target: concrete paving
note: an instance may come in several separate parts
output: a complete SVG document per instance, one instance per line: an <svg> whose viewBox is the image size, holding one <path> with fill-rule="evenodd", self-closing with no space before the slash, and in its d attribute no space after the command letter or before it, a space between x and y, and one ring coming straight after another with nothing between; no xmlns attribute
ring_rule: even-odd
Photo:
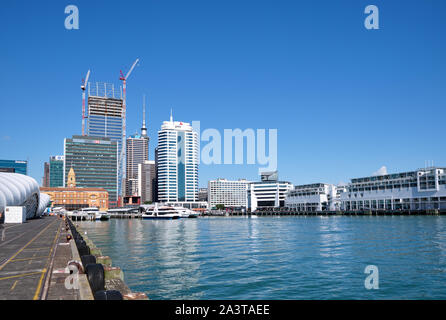
<svg viewBox="0 0 446 320"><path fill-rule="evenodd" d="M0 224L0 300L36 300L41 299L44 286L47 279L48 273L60 233L64 224L63 219L56 216L49 216L41 218L30 220L22 224Z"/></svg>
<svg viewBox="0 0 446 320"><path fill-rule="evenodd" d="M67 267L70 261L76 261L80 263L81 259L74 240L67 241L67 235L72 236L71 231L68 231L62 228L56 246L54 258L51 263L51 275L45 287L43 299L50 300L94 300L94 298L86 275L76 271L76 277L72 277L75 275L70 275L70 271Z"/></svg>

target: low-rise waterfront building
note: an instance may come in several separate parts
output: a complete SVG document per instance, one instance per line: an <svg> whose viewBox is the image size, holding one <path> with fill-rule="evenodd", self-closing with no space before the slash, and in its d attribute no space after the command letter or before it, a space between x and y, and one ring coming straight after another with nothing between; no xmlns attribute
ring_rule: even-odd
<svg viewBox="0 0 446 320"><path fill-rule="evenodd" d="M350 184L347 185L346 191L340 194L341 204L341 209L346 211L355 210L421 210L446 209L446 168L434 167L415 170L414 171L352 179Z"/></svg>
<svg viewBox="0 0 446 320"><path fill-rule="evenodd" d="M76 179L74 170L71 168L68 175L67 182L67 187L41 187L39 192L49 195L52 207L64 207L67 211L76 210L89 207L98 207L100 211L107 211L109 206L108 199L108 191L102 188L82 188L76 186Z"/></svg>
<svg viewBox="0 0 446 320"><path fill-rule="evenodd" d="M250 182L248 188L248 207L252 211L262 208L262 209L284 207L285 205L285 200L286 196L293 186L290 182L284 181L279 181L277 171L270 173L262 173L262 181L258 182Z"/></svg>
<svg viewBox="0 0 446 320"><path fill-rule="evenodd" d="M208 200L210 208L214 208L219 204L229 208L247 208L248 202L248 198L247 194L249 182L245 179L241 179L237 181L232 181L225 179L219 179L215 180L208 181Z"/></svg>
<svg viewBox="0 0 446 320"><path fill-rule="evenodd" d="M337 187L335 185L323 183L317 183L313 184L299 185L294 187L288 194L285 201L285 206L292 209L302 212L327 211L339 210L340 206L340 202L337 191Z"/></svg>

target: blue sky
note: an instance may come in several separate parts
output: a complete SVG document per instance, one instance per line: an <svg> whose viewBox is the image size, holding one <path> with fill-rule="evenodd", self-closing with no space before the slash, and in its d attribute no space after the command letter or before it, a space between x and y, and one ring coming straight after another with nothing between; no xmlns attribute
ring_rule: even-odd
<svg viewBox="0 0 446 320"><path fill-rule="evenodd" d="M141 127L142 94L147 94L151 160L161 122L168 119L171 106L176 120L188 122L200 120L202 129L266 128L278 128L278 168L280 178L297 184L319 182L337 183L355 177L368 175L384 165L392 172L424 167L425 160L434 160L436 165L445 166L446 66L445 18L446 2L441 0L261 1L244 0L162 1L15 1L3 2L0 14L1 117L0 134L0 159L29 159L29 174L41 182L44 161L51 155L63 154L63 138L81 133L81 81L88 69L92 70L91 80L119 83L119 70L127 70L136 58L142 59L128 81L127 134L133 134ZM205 186L208 180L219 177L257 179L258 165L201 165L200 170L200 185ZM371 3L380 9L380 30L364 29L364 8ZM78 5L80 15L80 30L66 30L64 8L70 4Z"/></svg>

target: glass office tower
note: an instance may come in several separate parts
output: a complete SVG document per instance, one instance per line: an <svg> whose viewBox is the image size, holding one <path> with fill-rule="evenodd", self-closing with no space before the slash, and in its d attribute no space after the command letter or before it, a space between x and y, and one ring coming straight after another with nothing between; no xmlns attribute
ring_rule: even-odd
<svg viewBox="0 0 446 320"><path fill-rule="evenodd" d="M63 170L64 156L52 156L50 157L49 166L49 187L63 187L64 183L64 174Z"/></svg>
<svg viewBox="0 0 446 320"><path fill-rule="evenodd" d="M64 144L64 152L65 156L64 165L64 183L65 185L69 170L73 168L76 174L76 187L80 187L103 188L109 192L109 207L116 207L118 198L118 143L108 138L88 136L78 136L76 135L71 138L66 138Z"/></svg>
<svg viewBox="0 0 446 320"><path fill-rule="evenodd" d="M13 172L22 174L27 175L27 168L28 162L24 160L0 160L0 172Z"/></svg>

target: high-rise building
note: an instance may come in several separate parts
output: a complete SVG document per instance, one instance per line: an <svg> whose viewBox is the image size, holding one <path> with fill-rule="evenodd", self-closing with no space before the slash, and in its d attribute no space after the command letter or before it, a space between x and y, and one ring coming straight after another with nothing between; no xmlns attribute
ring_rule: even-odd
<svg viewBox="0 0 446 320"><path fill-rule="evenodd" d="M125 140L123 136L124 117L123 110L123 101L120 90L115 88L113 84L101 83L89 83L88 88L87 132L87 136L104 137L110 138L111 141L116 141L118 150L118 162L119 166L118 173L118 196L122 195L122 182L125 175L125 155L123 151Z"/></svg>
<svg viewBox="0 0 446 320"><path fill-rule="evenodd" d="M136 134L127 138L126 149L126 195L129 196L135 195L139 193L137 189L138 185L138 165L143 163L148 160L148 139L140 135Z"/></svg>
<svg viewBox="0 0 446 320"><path fill-rule="evenodd" d="M64 175L63 170L64 156L62 155L60 156L52 156L50 157L49 166L49 187L61 187L64 185L63 176Z"/></svg>
<svg viewBox="0 0 446 320"><path fill-rule="evenodd" d="M198 202L198 133L194 131L190 124L176 121L174 122L171 114L170 121L164 121L158 134L157 176L158 180L158 200L161 202Z"/></svg>
<svg viewBox="0 0 446 320"><path fill-rule="evenodd" d="M24 160L0 160L0 168L1 172L13 172L22 174L27 175L27 173L28 161Z"/></svg>
<svg viewBox="0 0 446 320"><path fill-rule="evenodd" d="M143 122L141 130L141 135L136 134L127 138L126 147L126 195L129 196L137 195L141 195L141 189L138 189L138 181L139 177L138 172L138 166L148 160L148 156L149 138L147 135L147 131L145 123L145 105L144 103L143 112Z"/></svg>
<svg viewBox="0 0 446 320"><path fill-rule="evenodd" d="M44 165L44 174L42 182L42 186L45 187L49 187L50 183L50 166L48 162L45 162Z"/></svg>
<svg viewBox="0 0 446 320"><path fill-rule="evenodd" d="M88 136L81 136L75 135L71 138L66 138L64 142L64 186L68 185L67 179L70 168L76 172L76 187L87 188L104 188L108 193L109 207L117 207L118 193L118 143L108 138Z"/></svg>
<svg viewBox="0 0 446 320"><path fill-rule="evenodd" d="M44 162L44 175L42 183L42 187L61 187L64 185L63 176L63 162L64 156L51 156L48 162Z"/></svg>
<svg viewBox="0 0 446 320"><path fill-rule="evenodd" d="M156 147L154 152L155 154L155 179L153 185L153 202L159 202L158 195L158 163L159 159L158 154L158 147Z"/></svg>
<svg viewBox="0 0 446 320"><path fill-rule="evenodd" d="M247 208L248 199L247 196L247 191L249 183L247 180L241 179L237 181L231 181L224 179L216 179L208 182L208 201L211 208L215 207L219 204L226 206L224 207L241 208Z"/></svg>
<svg viewBox="0 0 446 320"><path fill-rule="evenodd" d="M139 191L137 195L141 197L141 204L147 201L154 202L156 201L155 191L156 175L155 161L146 160L142 163L138 164L138 191Z"/></svg>

